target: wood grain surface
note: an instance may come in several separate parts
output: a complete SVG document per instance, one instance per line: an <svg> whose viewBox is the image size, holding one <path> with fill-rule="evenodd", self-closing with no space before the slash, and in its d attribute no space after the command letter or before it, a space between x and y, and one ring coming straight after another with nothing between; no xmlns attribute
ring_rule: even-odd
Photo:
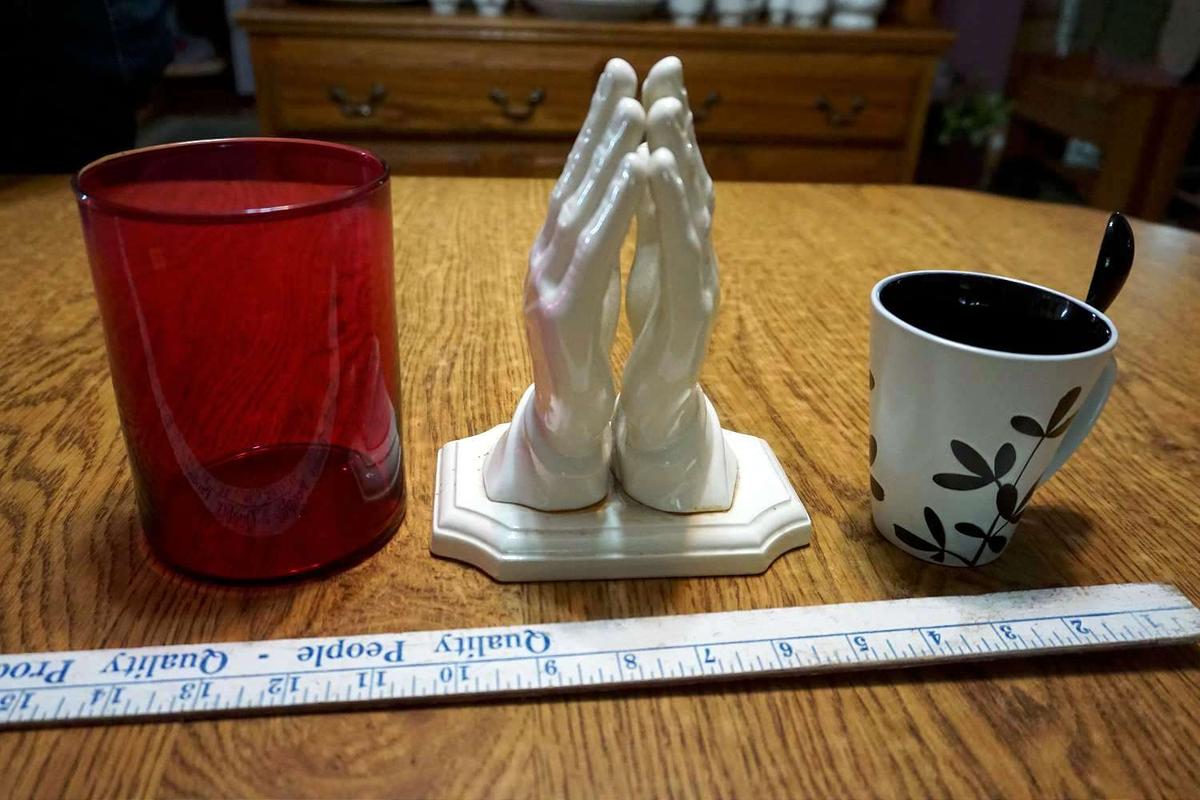
<svg viewBox="0 0 1200 800"><path fill-rule="evenodd" d="M1169 581L1200 601L1200 398L1200 236L1135 222L1139 259L1111 313L1121 331L1119 380L1103 419L1072 462L1039 493L1015 542L997 563L972 572L923 564L889 545L871 529L866 488L868 289L888 273L916 267L958 267L1015 275L1080 295L1085 290L1105 218L1099 211L1027 203L948 190L898 187L718 184L715 238L722 268L723 304L703 380L727 427L767 438L814 518L814 542L755 577L499 585L474 569L428 555L437 446L505 421L530 378L519 309L526 252L544 213L549 181L396 178L393 188L409 510L396 539L357 568L321 580L262 589L213 587L180 578L155 565L142 545L76 213L65 177L0 183L0 615L0 651L9 652L377 632L711 611L1125 581ZM0 732L0 796L675 797L1195 797L1200 791L1200 650L1183 648L735 684L720 687L415 709ZM630 341L623 329L613 358L623 361Z"/></svg>

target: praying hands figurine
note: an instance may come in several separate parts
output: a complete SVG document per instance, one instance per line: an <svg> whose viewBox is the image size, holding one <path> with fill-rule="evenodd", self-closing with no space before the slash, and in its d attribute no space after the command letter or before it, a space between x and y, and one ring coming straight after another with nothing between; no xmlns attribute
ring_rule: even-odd
<svg viewBox="0 0 1200 800"><path fill-rule="evenodd" d="M661 60L646 77L641 105L635 100L636 74L626 62L613 58L600 77L587 117L550 198L548 216L532 248L525 288L526 331L534 365L534 381L519 402L511 423L483 466L485 491L490 499L550 511L577 509L602 501L608 493L610 467L630 497L655 509L681 513L729 509L738 467L711 403L697 384L719 300L717 265L710 238L714 190L696 142L679 59ZM637 250L626 301L635 343L624 373L622 396L616 401L608 360L620 306L619 250L636 209L638 217Z"/></svg>
<svg viewBox="0 0 1200 800"><path fill-rule="evenodd" d="M781 553L810 543L812 521L767 441L722 429L716 411L698 382L719 304L718 266L711 239L714 187L698 148L679 58L661 60L648 72L637 101L637 76L629 63L613 58L600 76L587 117L550 196L548 214L530 252L524 292L524 315L535 380L517 404L511 422L446 444L439 452L430 549L434 554L473 563L500 581L762 573ZM636 249L624 298L634 341L617 395L609 362L622 300L619 258L622 244L636 215Z"/></svg>

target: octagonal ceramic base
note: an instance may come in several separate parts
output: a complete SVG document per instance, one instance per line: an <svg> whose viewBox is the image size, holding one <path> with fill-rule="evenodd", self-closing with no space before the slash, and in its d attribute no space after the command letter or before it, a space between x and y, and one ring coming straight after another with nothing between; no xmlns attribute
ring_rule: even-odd
<svg viewBox="0 0 1200 800"><path fill-rule="evenodd" d="M768 444L761 438L725 431L740 466L732 507L726 511L680 515L658 511L639 504L614 487L604 502L578 511L544 512L514 504L493 502L485 495L482 476L484 461L508 424L475 436L448 443L439 451L431 551L436 555L471 563L501 581L525 581L748 574L763 573L782 552L809 544L812 521Z"/></svg>

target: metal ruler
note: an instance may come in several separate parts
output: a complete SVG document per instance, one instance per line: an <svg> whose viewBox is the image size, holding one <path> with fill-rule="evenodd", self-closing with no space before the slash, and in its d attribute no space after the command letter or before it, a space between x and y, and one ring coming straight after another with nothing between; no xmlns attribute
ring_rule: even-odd
<svg viewBox="0 0 1200 800"><path fill-rule="evenodd" d="M245 642L163 646L0 656L0 727L120 720L279 712L286 710L388 705L521 694L535 695L631 686L661 686L856 669L923 666L937 663L1190 642L1200 639L1200 610L1173 587L1159 584L1128 584L990 594L570 623Z"/></svg>

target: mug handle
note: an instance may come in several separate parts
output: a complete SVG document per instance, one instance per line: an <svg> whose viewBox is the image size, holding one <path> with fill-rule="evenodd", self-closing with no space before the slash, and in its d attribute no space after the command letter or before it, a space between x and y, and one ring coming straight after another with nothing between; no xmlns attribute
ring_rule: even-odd
<svg viewBox="0 0 1200 800"><path fill-rule="evenodd" d="M1116 359L1109 360L1096 384L1091 390L1076 415L1074 420L1064 435L1062 443L1044 473L1042 480L1044 482L1057 472L1074 453L1090 433L1109 397L1117 376Z"/></svg>

